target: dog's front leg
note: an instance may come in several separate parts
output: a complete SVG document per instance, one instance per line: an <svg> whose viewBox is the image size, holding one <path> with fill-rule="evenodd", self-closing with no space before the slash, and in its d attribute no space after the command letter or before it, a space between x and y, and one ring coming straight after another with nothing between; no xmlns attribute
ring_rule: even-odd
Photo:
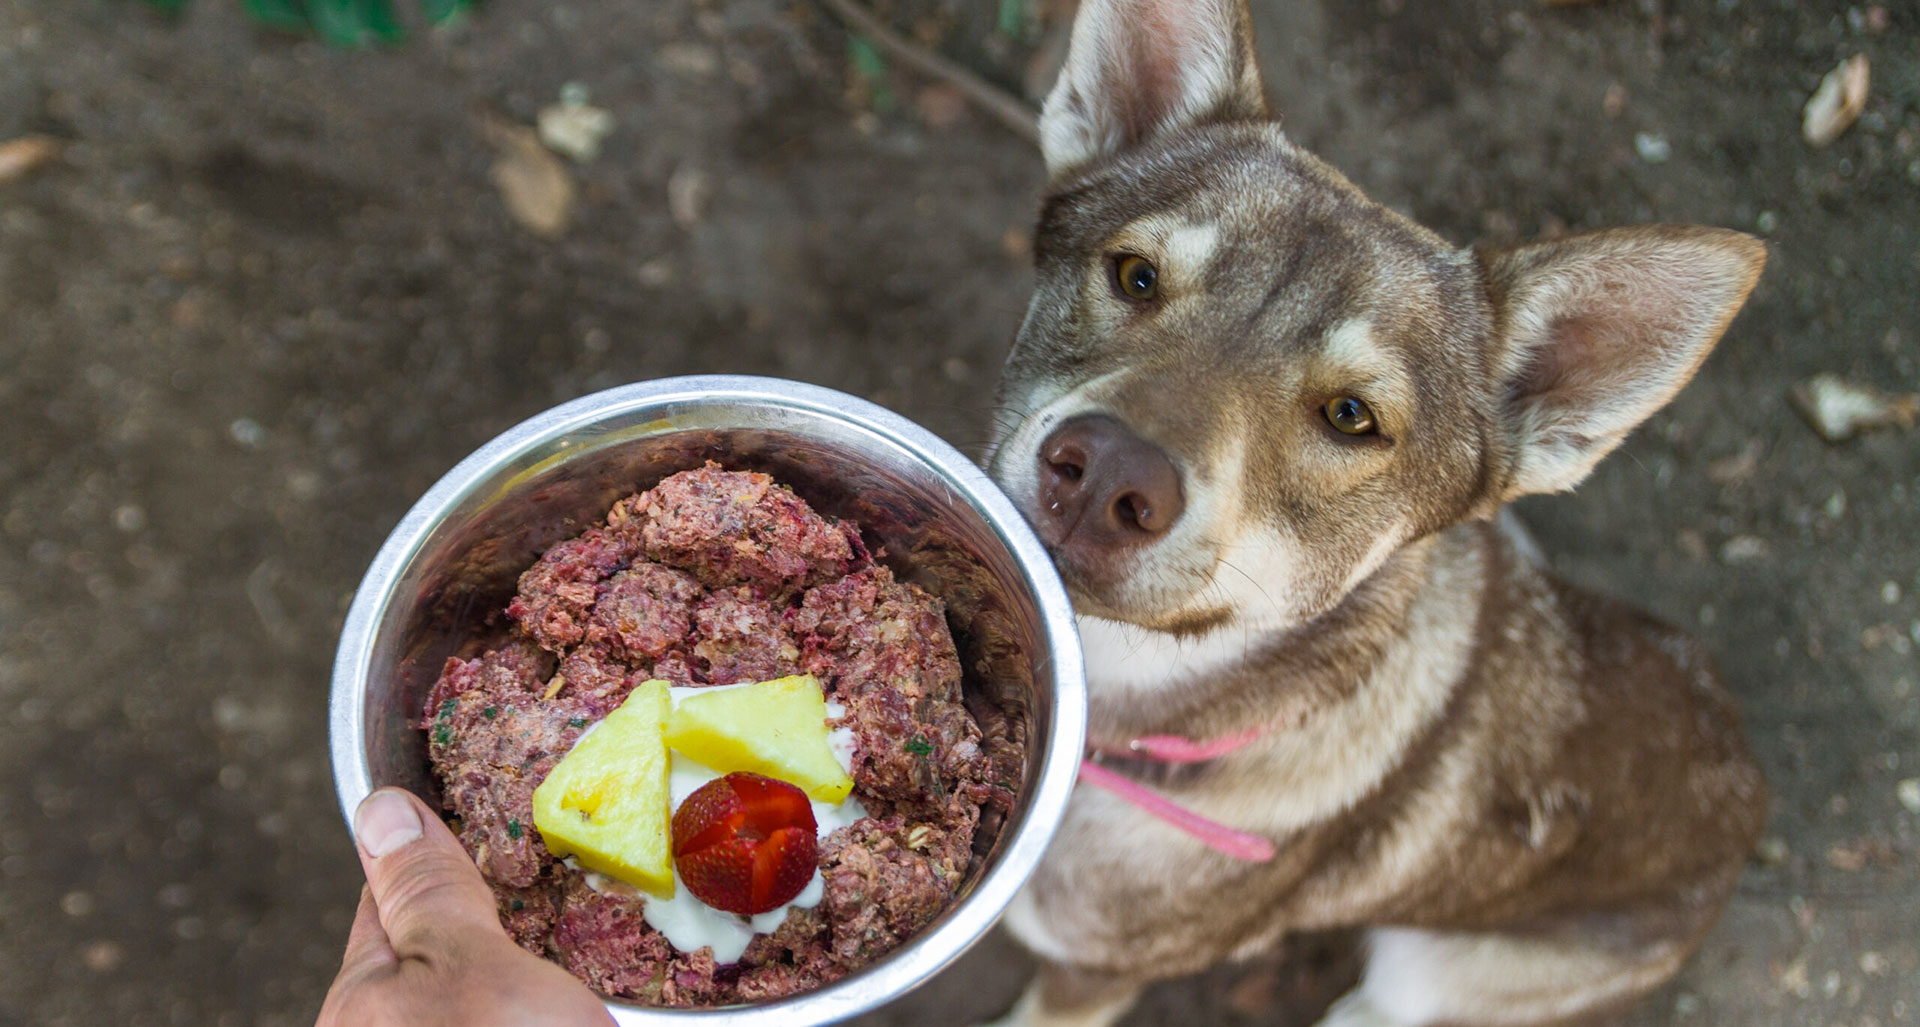
<svg viewBox="0 0 1920 1027"><path fill-rule="evenodd" d="M1146 982L1136 977L1111 974L1042 961L1038 972L1018 1002L1008 1014L986 1027L1111 1027L1134 1005Z"/></svg>

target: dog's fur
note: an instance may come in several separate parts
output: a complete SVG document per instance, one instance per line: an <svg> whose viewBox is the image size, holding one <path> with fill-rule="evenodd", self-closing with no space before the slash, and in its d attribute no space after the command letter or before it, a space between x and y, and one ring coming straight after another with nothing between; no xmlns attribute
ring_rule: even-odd
<svg viewBox="0 0 1920 1027"><path fill-rule="evenodd" d="M1614 1014L1671 977L1719 915L1764 818L1765 790L1730 702L1700 646L1670 626L1551 578L1496 523L1502 504L1523 494L1566 490L1686 383L1744 301L1765 262L1762 245L1733 231L1658 226L1603 232L1502 251L1459 249L1370 200L1269 122L1243 0L1085 0L1041 129L1050 182L1036 238L1037 290L1007 363L991 473L1040 521L1040 444L1070 416L1104 412L1165 451L1180 472L1186 511L1164 538L1104 557L1055 553L1081 611L1095 741L1113 744L1152 734L1211 739L1261 727L1259 741L1212 763L1146 778L1190 809L1278 844L1272 863L1235 862L1106 793L1081 788L1045 862L1006 920L1043 966L1009 1023L1095 1026L1117 1021L1145 984L1272 949L1292 931L1365 928L1364 980L1328 1017L1336 1024L1546 1024ZM1327 424L1322 405L1345 394L1366 400L1380 433L1351 439ZM1114 287L1114 260L1140 254L1159 268L1158 295L1141 304Z"/></svg>

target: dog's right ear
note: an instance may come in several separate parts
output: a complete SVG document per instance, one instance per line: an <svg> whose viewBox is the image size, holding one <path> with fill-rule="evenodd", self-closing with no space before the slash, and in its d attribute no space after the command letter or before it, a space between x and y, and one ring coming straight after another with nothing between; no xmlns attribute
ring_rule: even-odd
<svg viewBox="0 0 1920 1027"><path fill-rule="evenodd" d="M1647 417L1671 400L1693 375L1745 301L1766 261L1764 244L1739 232L1703 227L1643 226L1602 231L1478 255L1499 320L1496 360L1514 458L1501 502L1526 494L1570 490Z"/></svg>
<svg viewBox="0 0 1920 1027"><path fill-rule="evenodd" d="M1263 87L1255 60L1247 0L1082 0L1060 78L1044 104L1039 126L1043 156L1050 176L1055 179L1168 131L1216 121L1263 119L1268 116Z"/></svg>

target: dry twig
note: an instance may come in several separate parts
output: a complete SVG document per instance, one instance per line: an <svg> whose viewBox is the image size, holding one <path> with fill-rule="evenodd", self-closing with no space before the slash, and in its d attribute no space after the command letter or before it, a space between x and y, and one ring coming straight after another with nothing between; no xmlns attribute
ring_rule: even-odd
<svg viewBox="0 0 1920 1027"><path fill-rule="evenodd" d="M852 31L869 39L880 49L923 74L954 87L989 115L1029 142L1038 144L1036 113L1024 103L960 65L901 37L855 0L821 0L822 4Z"/></svg>

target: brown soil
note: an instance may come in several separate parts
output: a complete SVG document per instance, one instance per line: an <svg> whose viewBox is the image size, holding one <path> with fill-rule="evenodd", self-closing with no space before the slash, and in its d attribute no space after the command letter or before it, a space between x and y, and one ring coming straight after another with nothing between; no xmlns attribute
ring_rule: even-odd
<svg viewBox="0 0 1920 1027"><path fill-rule="evenodd" d="M999 360L1028 294L1025 246L1041 169L1027 144L904 72L888 79L889 110L851 83L846 36L809 3L768 0L494 0L469 24L388 52L342 53L252 30L232 3L202 0L176 25L139 5L16 0L0 5L0 141L38 131L70 142L56 160L0 191L0 602L0 1025L305 1025L333 974L358 887L328 774L323 709L334 634L361 569L407 504L472 447L537 409L618 382L698 370L802 377L878 399L966 445L978 441ZM1293 132L1379 197L1463 242L1651 220L1704 222L1766 232L1774 260L1752 303L1695 383L1576 494L1522 508L1561 570L1688 624L1718 652L1777 792L1769 843L1703 954L1634 1024L1920 1024L1920 813L1901 807L1896 783L1920 775L1920 432L1890 430L1834 447L1819 441L1785 405L1789 385L1820 370L1903 391L1920 386L1920 10L1822 0L1626 0L1555 9L1523 0L1259 0L1258 28L1275 101ZM526 122L573 80L619 120L600 159L580 169L576 225L551 243L516 227L501 207L477 108ZM1263 963L1156 990L1132 1023L1290 1023L1332 975ZM889 17L995 81L1019 89L1034 45L996 36L992 4L897 0ZM875 1023L965 1023L1005 1007L1027 973L1024 957L998 939ZM1855 51L1873 60L1873 97L1863 122L1826 150L1799 141L1799 107L1827 69ZM675 174L711 200L670 210Z"/></svg>

